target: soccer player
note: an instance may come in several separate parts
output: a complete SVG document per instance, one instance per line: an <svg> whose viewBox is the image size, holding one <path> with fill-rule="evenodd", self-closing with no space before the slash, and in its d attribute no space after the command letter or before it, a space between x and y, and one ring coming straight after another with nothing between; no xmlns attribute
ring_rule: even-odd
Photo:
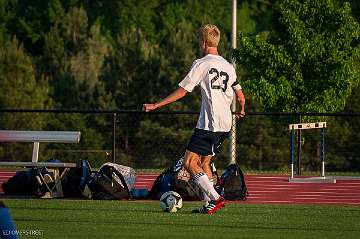
<svg viewBox="0 0 360 239"><path fill-rule="evenodd" d="M184 163L185 168L190 172L192 178L202 191L206 201L204 206L198 209L192 211L207 214L212 214L225 205L225 199L216 192L211 181L212 175L209 165L210 160L218 151L222 143L228 136L232 126L232 120L231 103L235 94L241 109L237 116L241 118L245 116L245 98L241 87L237 81L236 77L236 73L233 65L220 56L217 49L220 39L220 31L215 25L207 24L200 28L198 33L199 41L199 46L204 56L200 59L195 60L190 70L183 80L179 83L179 87L173 92L165 98L155 103L147 104L143 104L143 110L148 112L164 106L180 99L193 90L195 86L199 85L201 89L202 100L201 109L196 128L187 146L185 154Z"/></svg>

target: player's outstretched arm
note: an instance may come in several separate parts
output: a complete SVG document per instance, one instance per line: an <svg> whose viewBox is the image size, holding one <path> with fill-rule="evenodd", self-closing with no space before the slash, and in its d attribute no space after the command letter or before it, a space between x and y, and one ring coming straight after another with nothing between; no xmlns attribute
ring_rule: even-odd
<svg viewBox="0 0 360 239"><path fill-rule="evenodd" d="M238 90L235 90L236 97L238 102L239 102L240 106L240 111L241 112L237 113L237 117L239 118L243 118L245 115L245 97L242 90L240 89L236 89Z"/></svg>
<svg viewBox="0 0 360 239"><path fill-rule="evenodd" d="M180 87L173 92L165 98L157 102L158 103L143 104L143 111L147 112L152 111L156 109L171 103L176 101L182 98L188 93L184 88Z"/></svg>

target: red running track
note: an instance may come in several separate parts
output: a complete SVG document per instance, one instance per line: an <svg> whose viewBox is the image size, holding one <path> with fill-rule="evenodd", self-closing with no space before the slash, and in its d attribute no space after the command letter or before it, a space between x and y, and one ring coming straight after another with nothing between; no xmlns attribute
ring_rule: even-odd
<svg viewBox="0 0 360 239"><path fill-rule="evenodd" d="M240 201L240 203L255 204L311 204L334 205L360 205L360 179L355 179L337 180L335 184L333 183L288 183L288 176L283 176L245 175L245 180L248 188L249 196L246 201ZM135 186L135 188L146 188L150 190L152 185L158 174L150 173L139 173L137 179ZM0 185L15 173L2 171L0 174Z"/></svg>
<svg viewBox="0 0 360 239"><path fill-rule="evenodd" d="M249 192L249 196L246 201L240 201L241 203L258 204L313 204L352 205L360 205L360 178L355 180L337 180L336 184L330 183L288 183L288 176L274 176L252 175L245 175L245 180ZM156 174L140 174L135 185L135 188L146 188L150 190L152 184L157 176Z"/></svg>

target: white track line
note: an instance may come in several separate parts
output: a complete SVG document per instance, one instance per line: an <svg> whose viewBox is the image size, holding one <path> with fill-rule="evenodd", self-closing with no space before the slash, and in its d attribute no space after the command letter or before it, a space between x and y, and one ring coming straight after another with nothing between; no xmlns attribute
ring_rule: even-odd
<svg viewBox="0 0 360 239"><path fill-rule="evenodd" d="M297 192L297 194L308 194L306 195L311 194L331 194L331 191L330 193L328 192L316 191L318 192L312 191L300 191L302 192ZM341 192L342 193L340 194L351 195L356 194L360 194L360 190L358 193L350 192ZM336 193L340 193L340 192L333 192Z"/></svg>

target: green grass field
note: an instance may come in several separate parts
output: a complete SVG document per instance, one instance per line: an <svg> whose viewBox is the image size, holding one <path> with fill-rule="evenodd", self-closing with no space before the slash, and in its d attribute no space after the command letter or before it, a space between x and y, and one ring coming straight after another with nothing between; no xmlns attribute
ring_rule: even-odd
<svg viewBox="0 0 360 239"><path fill-rule="evenodd" d="M240 204L228 204L215 215L203 215L191 214L191 209L201 206L201 202L185 202L182 210L176 213L166 213L161 211L158 202L144 201L98 201L70 200L7 199L3 201L10 209L18 230L39 230L42 235L30 236L22 236L22 238L145 238L202 238L290 238L337 238L360 238L360 207L340 206L288 205L262 205Z"/></svg>

